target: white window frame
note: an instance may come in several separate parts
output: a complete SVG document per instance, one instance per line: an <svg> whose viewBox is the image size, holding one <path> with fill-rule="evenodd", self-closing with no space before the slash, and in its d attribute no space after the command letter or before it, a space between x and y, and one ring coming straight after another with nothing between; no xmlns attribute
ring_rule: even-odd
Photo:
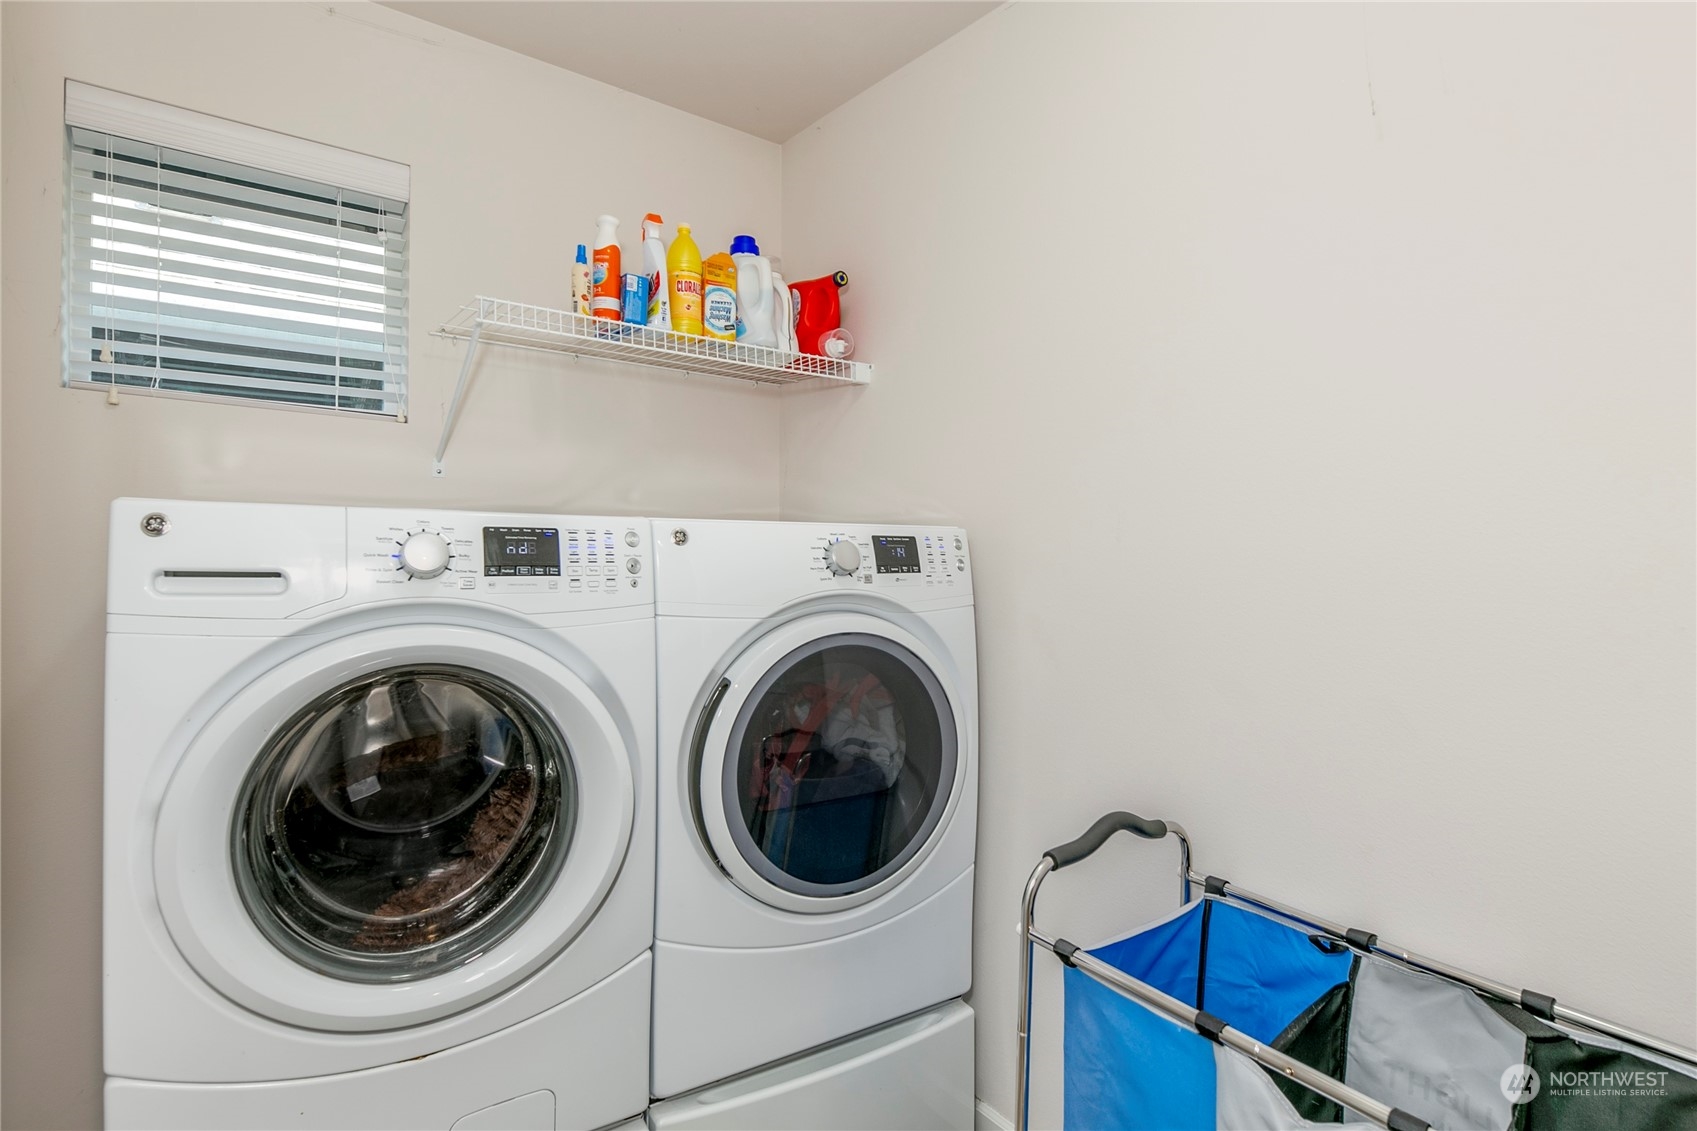
<svg viewBox="0 0 1697 1131"><path fill-rule="evenodd" d="M69 80L65 84L66 159L63 383L68 387L393 420L407 420L409 166ZM241 220L238 205L218 199L192 215L143 198L135 189L105 194L97 207L89 184L114 184L114 152L155 146L190 169L228 176L227 164L277 192L306 187L331 239L312 234L293 238L327 244L335 253L306 259L284 230ZM184 227L231 224L241 229L241 244L166 250L182 233L158 218L178 215ZM138 327L152 294L152 334L133 333L130 354L112 352L113 322ZM122 241L114 242L113 202L147 222L129 224ZM166 355L171 337L178 353L199 353L208 370ZM94 135L107 135L104 173L95 167ZM343 230L344 217L378 217L376 236L368 223ZM186 330L198 308L221 311ZM162 280L168 272L186 290L168 293ZM100 314L94 294L119 295ZM294 326L318 328L318 335L293 339ZM286 332L265 317L295 319ZM277 257L300 271L278 271ZM343 332L360 339L358 346L343 343ZM329 403L301 403L303 393Z"/></svg>

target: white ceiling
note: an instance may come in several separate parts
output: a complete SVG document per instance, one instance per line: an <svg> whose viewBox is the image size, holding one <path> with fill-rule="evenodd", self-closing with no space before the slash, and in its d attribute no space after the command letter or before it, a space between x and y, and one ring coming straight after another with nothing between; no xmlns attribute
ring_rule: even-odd
<svg viewBox="0 0 1697 1131"><path fill-rule="evenodd" d="M649 0L384 0L386 6L767 139L780 143L1001 4L960 0Z"/></svg>

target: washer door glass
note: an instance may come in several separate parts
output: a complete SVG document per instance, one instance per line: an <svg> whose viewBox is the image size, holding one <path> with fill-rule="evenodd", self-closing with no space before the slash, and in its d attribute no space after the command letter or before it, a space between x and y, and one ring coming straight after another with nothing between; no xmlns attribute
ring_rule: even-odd
<svg viewBox="0 0 1697 1131"><path fill-rule="evenodd" d="M785 655L752 687L731 731L725 764L724 803L732 837L745 860L767 881L786 891L812 896L843 895L869 888L896 871L924 845L937 825L953 788L958 755L954 715L937 677L912 652L891 640L867 633L845 633L810 641Z"/></svg>
<svg viewBox="0 0 1697 1131"><path fill-rule="evenodd" d="M434 975L472 960L524 921L560 871L575 821L575 791L567 745L548 715L517 687L489 675L443 664L389 668L331 690L280 727L254 762L237 802L232 844L238 888L249 915L269 939L297 962L324 974L358 982L395 982Z"/></svg>

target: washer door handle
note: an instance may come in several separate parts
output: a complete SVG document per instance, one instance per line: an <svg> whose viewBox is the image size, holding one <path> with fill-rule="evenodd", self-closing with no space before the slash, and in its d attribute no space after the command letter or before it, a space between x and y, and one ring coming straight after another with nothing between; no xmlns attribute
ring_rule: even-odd
<svg viewBox="0 0 1697 1131"><path fill-rule="evenodd" d="M714 849L704 821L700 798L702 784L700 775L706 740L719 708L731 685L729 678L721 678L701 709L692 737L688 765L689 796L691 813L701 845L722 873L730 876Z"/></svg>

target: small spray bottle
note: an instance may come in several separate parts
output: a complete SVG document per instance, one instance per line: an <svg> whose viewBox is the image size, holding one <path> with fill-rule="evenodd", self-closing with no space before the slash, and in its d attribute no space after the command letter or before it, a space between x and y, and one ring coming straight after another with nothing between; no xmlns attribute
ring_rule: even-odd
<svg viewBox="0 0 1697 1131"><path fill-rule="evenodd" d="M577 244L576 259L572 271L572 289L575 313L584 316L591 315L590 274L586 244Z"/></svg>

